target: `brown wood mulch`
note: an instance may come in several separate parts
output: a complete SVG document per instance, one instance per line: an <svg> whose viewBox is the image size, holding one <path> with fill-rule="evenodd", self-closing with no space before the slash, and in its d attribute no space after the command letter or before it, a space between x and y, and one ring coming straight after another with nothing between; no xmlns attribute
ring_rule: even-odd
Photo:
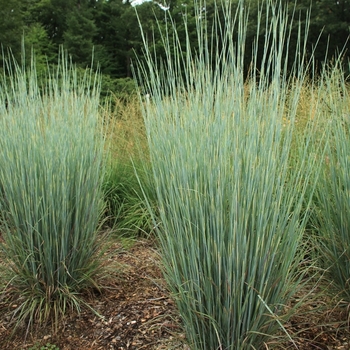
<svg viewBox="0 0 350 350"><path fill-rule="evenodd" d="M159 258L151 242L139 240L129 249L120 249L120 244L110 248L116 251L108 258L117 261L117 278L110 279L101 293L97 292L87 297L89 303L103 318L98 317L88 309L84 309L79 316L75 315L68 316L64 322L55 333L50 325L30 332L24 342L25 329L19 329L14 336L10 337L12 329L8 308L0 301L0 350L22 350L29 349L35 345L37 350L48 343L56 345L61 350L104 350L113 349L122 350L126 349L137 350L176 349L189 350L185 340L185 336L180 325L180 319L166 289L159 267ZM350 350L350 330L346 321L349 313L347 308L340 304L335 305L322 297L305 304L286 326L286 331L292 336L294 343L286 341L279 344L267 344L266 348L310 350Z"/></svg>

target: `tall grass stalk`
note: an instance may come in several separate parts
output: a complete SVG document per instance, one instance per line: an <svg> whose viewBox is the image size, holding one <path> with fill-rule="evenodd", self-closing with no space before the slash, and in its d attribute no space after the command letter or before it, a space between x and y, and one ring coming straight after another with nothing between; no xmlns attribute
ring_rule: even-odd
<svg viewBox="0 0 350 350"><path fill-rule="evenodd" d="M1 192L0 203L2 223L1 230L4 240L1 245L8 271L8 287L2 292L11 294L15 302L14 316L18 326L24 320L29 326L36 322L42 323L53 317L56 323L70 310L80 311L83 300L81 293L88 286L98 286L96 277L100 270L99 252L103 241L97 230L103 206L103 196L101 185L104 172L104 139L99 112L99 77L88 75L78 78L76 71L63 54L56 71L49 71L46 86L39 86L34 61L31 68L22 67L15 62L8 60L0 88L0 184Z"/></svg>
<svg viewBox="0 0 350 350"><path fill-rule="evenodd" d="M328 273L330 280L334 282L334 286L341 297L350 303L350 215L350 104L349 85L346 81L344 72L339 61L334 69L325 71L319 85L319 89L322 93L320 99L324 107L324 118L327 122L327 128L330 132L330 136L323 162L322 172L317 187L315 203L319 210L317 220L318 228L320 236L318 248L322 265Z"/></svg>
<svg viewBox="0 0 350 350"><path fill-rule="evenodd" d="M212 28L205 25L202 3L196 3L198 50L192 50L188 34L185 50L169 18L170 30L163 34L164 60L153 55L145 39L146 63L139 62L138 77L151 96L151 101L142 103L161 221L157 231L162 250L165 275L181 315L191 349L260 349L283 323L283 308L298 287L301 275L299 265L304 253L301 245L307 210L301 214L308 180L315 161L308 156L309 135L305 135L302 147L291 169L290 156L295 117L300 93L305 77L304 47L308 28L299 28L298 48L291 72L287 72L285 49L288 48L291 22L282 6L268 2L266 24L259 15L259 26L265 30L264 54L258 77L257 51L261 49L255 42L249 80L244 78L245 35L247 28L247 9L241 1L235 14L225 4L216 10L216 20ZM210 33L220 40L210 41ZM232 41L232 33L236 33L237 41ZM288 126L283 125L286 118L290 121ZM219 16L225 20L219 23Z"/></svg>

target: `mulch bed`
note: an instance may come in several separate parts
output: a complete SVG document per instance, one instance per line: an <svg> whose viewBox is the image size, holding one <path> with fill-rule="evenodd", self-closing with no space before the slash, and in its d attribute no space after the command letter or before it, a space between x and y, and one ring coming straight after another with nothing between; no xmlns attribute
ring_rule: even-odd
<svg viewBox="0 0 350 350"><path fill-rule="evenodd" d="M118 244L110 250L118 252L109 259L116 259L117 278L109 281L101 292L96 291L91 295L87 296L87 302L104 318L102 319L88 309L84 309L79 316L75 314L67 317L56 333L49 325L30 332L24 342L25 329L19 329L14 336L10 337L12 329L10 322L10 317L5 308L0 301L0 350L14 350L27 349L35 345L55 344L62 350L139 349L166 349L170 347L180 349L186 349L186 345L182 345L184 336L179 325L179 320L174 305L165 288L158 265L158 257L150 242L139 241L131 249L122 250Z"/></svg>
<svg viewBox="0 0 350 350"><path fill-rule="evenodd" d="M129 249L120 249L120 245L116 244L109 250L117 252L109 257L111 263L116 262L116 278L108 280L101 292L95 291L86 297L89 303L103 318L98 317L88 309L83 309L79 317L75 314L68 316L56 332L48 325L39 329L30 331L24 343L25 329L18 329L14 336L10 338L12 327L7 306L0 301L0 350L19 350L28 349L35 345L39 347L48 343L55 344L61 350L87 350L128 349L132 350L171 349L189 350L185 340L185 336L180 325L180 320L175 307L168 293L159 268L159 258L151 242L139 240ZM286 326L286 330L293 338L295 343L287 342L275 345L276 349L323 350L350 350L350 331L346 320L349 313L345 305L336 305L323 297L305 304ZM273 343L265 345L267 349L273 347Z"/></svg>

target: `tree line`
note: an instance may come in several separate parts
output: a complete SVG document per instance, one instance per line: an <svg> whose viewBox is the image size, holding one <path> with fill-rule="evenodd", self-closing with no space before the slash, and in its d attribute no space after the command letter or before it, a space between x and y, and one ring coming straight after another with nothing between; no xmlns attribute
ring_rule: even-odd
<svg viewBox="0 0 350 350"><path fill-rule="evenodd" d="M136 55L142 58L143 40L152 41L155 53L162 55L162 40L159 30L164 33L171 27L171 23L175 24L180 42L186 43L184 24L185 19L189 29L191 45L199 45L196 41L196 22L201 15L210 24L214 17L215 0L207 0L198 13L195 8L193 0L182 0L148 1L136 6L127 0L0 0L0 42L2 46L1 61L9 48L15 58L19 60L23 52L23 41L26 52L26 56L30 58L30 50L34 50L38 65L54 64L57 60L60 46L64 48L78 67L86 68L91 66L93 57L95 63L99 65L104 81L104 89L114 91L132 88L132 63ZM308 53L314 53L317 64L323 64L326 56L331 59L344 49L343 54L343 62L348 62L350 53L345 49L350 32L350 0L286 0L281 2L287 5L289 13L294 16L295 35L298 35L298 21L305 22L309 13L310 21L307 45ZM262 1L257 0L245 0L249 9L249 29L247 33L247 42L262 41L265 34L263 25L257 38L257 15ZM296 48L291 45L286 54L294 56ZM239 0L231 0L230 4L234 12ZM144 38L142 38L138 21L142 23ZM246 47L247 57L251 57L251 47ZM247 70L249 65L249 59L247 59Z"/></svg>

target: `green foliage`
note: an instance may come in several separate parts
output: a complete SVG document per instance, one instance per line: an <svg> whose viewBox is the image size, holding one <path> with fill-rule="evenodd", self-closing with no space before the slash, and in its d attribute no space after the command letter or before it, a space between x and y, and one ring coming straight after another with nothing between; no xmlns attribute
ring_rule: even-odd
<svg viewBox="0 0 350 350"><path fill-rule="evenodd" d="M39 324L52 318L56 324L69 310L80 311L83 300L81 292L91 286L98 287L97 276L101 269L102 259L101 248L105 240L97 230L103 209L103 194L101 184L104 172L104 140L99 113L99 78L89 73L79 79L76 71L68 62L63 54L56 70L48 73L45 87L39 88L34 61L30 69L21 68L16 62L8 61L6 74L8 79L4 76L0 87L0 147L2 151L0 157L0 181L2 194L0 198L2 243L0 247L5 259L7 274L7 288L2 291L15 300L17 307L12 311L18 326L24 320L29 328L36 320Z"/></svg>
<svg viewBox="0 0 350 350"><path fill-rule="evenodd" d="M19 59L19 54L21 50L21 40L23 25L23 13L22 2L18 0L11 1L1 0L0 3L0 16L1 20L0 29L0 44L1 48L6 54L9 48L15 56ZM3 53L4 52L0 51L0 62L2 65L3 57Z"/></svg>
<svg viewBox="0 0 350 350"><path fill-rule="evenodd" d="M31 62L30 61L33 53L35 56L36 69L39 76L44 76L49 62L57 61L57 54L56 50L49 37L46 31L42 25L37 23L33 23L30 27L27 27L24 35L24 39L25 57L21 57L26 60L26 64L29 66Z"/></svg>
<svg viewBox="0 0 350 350"><path fill-rule="evenodd" d="M152 166L152 175L157 194L160 222L154 217L157 235L162 249L165 276L182 318L191 349L262 349L289 315L282 316L283 308L300 286L301 274L300 263L305 253L302 241L310 199L305 197L312 171L316 169L314 160L308 157L311 132L303 135L305 141L298 150L299 156L290 163L295 118L302 85L305 79L304 66L304 51L297 52L294 61L293 80L289 78L284 48L288 44L291 22L280 3L275 6L269 1L265 10L270 14L263 46L272 50L265 50L262 59L264 69L258 71L256 54L259 49L257 41L254 46L250 79L246 82L243 73L247 26L247 12L242 0L236 13L224 5L217 14L213 29L202 21L202 3L196 3L196 22L198 49L194 51L187 32L185 53L175 27L175 36L162 36L167 58L154 57L145 35L144 40L147 63L138 67L139 79L152 97L150 101L142 104ZM221 44L211 40L211 32L216 37L221 36ZM237 43L231 41L232 33L237 33ZM299 36L299 47L304 47L304 38ZM218 18L224 18L225 27L221 25ZM283 126L287 117L291 127ZM288 99L290 108L285 108ZM259 11L258 23L262 15Z"/></svg>
<svg viewBox="0 0 350 350"><path fill-rule="evenodd" d="M106 208L106 215L110 222L116 228L118 235L126 235L130 236L149 235L153 230L153 223L147 207L144 197L146 195L153 208L156 208L154 190L150 183L146 182L150 179L144 172L144 166L134 164L130 162L117 160L112 163L108 169L104 183L105 199L107 203Z"/></svg>
<svg viewBox="0 0 350 350"><path fill-rule="evenodd" d="M132 77L132 63L136 52L139 58L143 56L142 41L137 16L142 24L144 34L158 57L165 56L158 27L172 35L174 24L184 54L187 34L194 49L199 49L196 34L196 18L194 2L190 0L174 0L170 2L148 1L136 6L131 5L132 1L112 0L87 1L71 0L33 0L27 1L11 0L0 0L0 14L3 19L0 25L0 42L6 51L10 47L15 57L19 60L21 52L21 38L24 33L26 47L31 51L31 42L34 45L38 61L45 57L51 65L57 61L57 53L60 46L64 44L76 64L85 69L91 62L91 54L94 49L95 62L99 63L102 73L112 79ZM320 1L302 0L286 0L288 16L295 17L292 25L295 32L291 34L289 46L284 49L289 53L291 63L297 49L298 31L298 19L304 20L310 13L309 39L306 45L308 56L315 50L314 56L320 70L328 51L328 57L332 57L343 48L350 33L350 5L348 0L324 0ZM263 49L268 16L259 0L246 0L245 4L249 7L249 25L246 32L247 44L258 40L262 49L256 53L258 66L262 63ZM214 0L207 0L202 8L201 19L213 24L217 5ZM246 45L244 71L249 72L252 56L252 45ZM221 45L221 36L211 36L213 33L207 33L210 39ZM233 12L237 9L238 0L231 0L230 5ZM262 10L260 31L258 31L257 13ZM225 28L224 16L220 16L220 27ZM344 52L344 63L348 62L349 52ZM315 46L320 35L320 31L323 31L316 50ZM234 32L231 39L237 42L236 32ZM168 20L170 13L173 23ZM183 21L186 17L186 29ZM273 0L274 4L280 0Z"/></svg>
<svg viewBox="0 0 350 350"><path fill-rule="evenodd" d="M132 45L128 43L128 29L133 23L132 19L125 16L125 12L128 10L128 6L123 5L122 1L116 0L111 0L109 1L103 1L93 2L92 10L93 16L97 30L94 37L94 44L95 56L99 63L103 74L110 76L113 78L122 78L128 76L127 70L129 70ZM131 15L135 16L135 14L131 11Z"/></svg>
<svg viewBox="0 0 350 350"><path fill-rule="evenodd" d="M66 18L66 29L63 35L64 43L64 47L67 49L73 60L73 62L78 62L80 66L85 67L90 65L92 57L93 49L93 39L96 31L96 27L90 13L87 10L83 11L84 6L79 6L79 8L75 8L74 10L70 11Z"/></svg>
<svg viewBox="0 0 350 350"><path fill-rule="evenodd" d="M102 76L101 89L101 96L104 97L111 96L109 95L113 94L114 98L121 100L125 102L129 101L133 99L137 96L137 86L134 80L130 78L123 78L113 79L107 75Z"/></svg>
<svg viewBox="0 0 350 350"><path fill-rule="evenodd" d="M39 347L40 346L34 346L29 348L28 350L59 350L59 349L56 345L48 343L47 344Z"/></svg>

